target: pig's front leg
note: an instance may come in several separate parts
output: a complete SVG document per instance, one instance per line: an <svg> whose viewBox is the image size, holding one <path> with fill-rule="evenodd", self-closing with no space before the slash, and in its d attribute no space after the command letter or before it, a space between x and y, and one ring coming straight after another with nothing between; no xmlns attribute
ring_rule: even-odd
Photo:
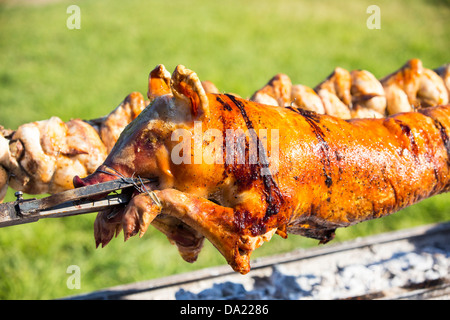
<svg viewBox="0 0 450 320"><path fill-rule="evenodd" d="M94 235L97 248L101 243L103 247L107 245L115 235L117 236L124 229L124 239L125 241L139 232L141 237L143 236L150 224L160 212L160 208L154 205L149 196L145 194L140 194L132 199L125 209L125 210L116 208L104 211L98 214L94 223Z"/></svg>
<svg viewBox="0 0 450 320"><path fill-rule="evenodd" d="M182 256L188 261L195 259L201 247L200 238L206 237L222 254L233 269L241 273L247 273L250 269L249 261L251 252L259 246L273 234L254 237L241 234L235 222L235 212L233 208L224 207L203 198L184 193L174 189L154 190L162 205L161 211L145 192L134 197L120 217L116 216L111 219L107 218L107 213L100 214L97 219L95 230L97 243L106 244L120 229L124 230L125 240L139 232L141 236L147 229L150 223L168 236L171 241L176 243ZM191 247L191 251L181 249ZM191 246L186 246L186 242Z"/></svg>

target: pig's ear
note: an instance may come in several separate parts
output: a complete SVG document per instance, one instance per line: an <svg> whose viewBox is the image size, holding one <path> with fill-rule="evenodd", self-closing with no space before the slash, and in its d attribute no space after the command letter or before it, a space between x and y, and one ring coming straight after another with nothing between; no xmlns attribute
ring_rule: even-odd
<svg viewBox="0 0 450 320"><path fill-rule="evenodd" d="M150 72L148 82L148 90L147 95L149 100L151 101L160 96L171 93L170 86L170 82L171 76L169 72L165 69L164 65L161 64L157 66Z"/></svg>
<svg viewBox="0 0 450 320"><path fill-rule="evenodd" d="M172 75L171 81L170 83L173 95L177 99L181 99L189 103L191 107L191 113L196 118L209 117L209 102L204 89L196 73L191 70L187 69L183 65L178 65Z"/></svg>

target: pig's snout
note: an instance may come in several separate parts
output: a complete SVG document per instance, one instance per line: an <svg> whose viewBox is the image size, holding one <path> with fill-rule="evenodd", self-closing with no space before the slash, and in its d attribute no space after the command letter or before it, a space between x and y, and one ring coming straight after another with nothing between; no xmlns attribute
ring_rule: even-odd
<svg viewBox="0 0 450 320"><path fill-rule="evenodd" d="M73 179L73 184L75 188L78 188L91 185L119 179L121 177L117 174L111 173L111 174L108 172L112 170L109 170L103 165L102 164L95 172L88 176L84 178L80 178L79 176L75 176Z"/></svg>
<svg viewBox="0 0 450 320"><path fill-rule="evenodd" d="M86 181L84 180L89 177L87 177L83 179L81 178L78 175L73 178L73 184L75 188L78 188L90 185L93 183L89 183Z"/></svg>
<svg viewBox="0 0 450 320"><path fill-rule="evenodd" d="M78 175L73 178L73 184L75 188L78 188L97 184L113 180L117 180L121 177L111 174L104 170L103 166L102 164L95 172L88 176L84 178L80 178ZM98 200L103 198L107 196L108 192L105 193L89 197L89 199L94 200Z"/></svg>

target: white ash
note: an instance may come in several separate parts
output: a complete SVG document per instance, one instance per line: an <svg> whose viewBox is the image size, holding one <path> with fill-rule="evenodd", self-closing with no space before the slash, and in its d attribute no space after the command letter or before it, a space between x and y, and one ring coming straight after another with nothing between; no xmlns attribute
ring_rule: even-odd
<svg viewBox="0 0 450 320"><path fill-rule="evenodd" d="M397 251L387 258L381 256L379 260L370 259L365 263L349 263L341 261L332 262L324 268L319 268L315 271L310 269L303 273L292 274L292 270L283 265L274 266L271 275L254 277L252 287L246 289L243 284L230 281L214 284L210 287L197 293L181 289L176 292L175 297L180 300L187 299L193 300L212 299L240 300L255 299L343 299L351 297L355 297L378 292L392 288L400 287L448 277L450 269L450 248L439 248L430 246L411 251Z"/></svg>

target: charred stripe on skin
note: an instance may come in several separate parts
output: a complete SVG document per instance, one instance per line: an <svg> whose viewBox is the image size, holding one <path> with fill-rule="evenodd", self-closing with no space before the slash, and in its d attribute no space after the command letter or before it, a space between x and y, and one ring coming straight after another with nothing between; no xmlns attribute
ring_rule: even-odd
<svg viewBox="0 0 450 320"><path fill-rule="evenodd" d="M225 177L232 172L236 180L239 189L237 190L242 191L247 190L252 184L255 181L259 179L258 166L257 164L243 163L242 164L237 162L229 163L226 159L227 155L227 151L226 147L227 143L227 129L234 130L235 114L230 117L226 116L222 116L223 130L224 134L223 151L224 161L226 168L224 172ZM229 112L233 112L233 109L230 104L223 100L220 96L216 96L216 99L220 104L225 109ZM249 148L250 150L249 142L245 138L245 149L244 151L245 159L249 159Z"/></svg>
<svg viewBox="0 0 450 320"><path fill-rule="evenodd" d="M216 97L216 99L220 104L221 105L227 110L230 111L232 111L232 109L230 105L223 100L221 98L218 94Z"/></svg>
<svg viewBox="0 0 450 320"><path fill-rule="evenodd" d="M447 165L450 171L450 139L448 134L443 124L439 121L435 119L434 122L435 126L439 129L440 135L447 153ZM450 187L450 184L449 184L443 189L448 191Z"/></svg>
<svg viewBox="0 0 450 320"><path fill-rule="evenodd" d="M407 136L410 141L411 146L411 150L415 158L416 157L417 159L418 153L418 147L415 141L414 136L414 135L411 129L408 125L397 119L395 121L400 127L403 133Z"/></svg>
<svg viewBox="0 0 450 320"><path fill-rule="evenodd" d="M441 139L446 150L447 156L447 163L450 168L450 138L444 125L437 119L430 114L430 109L432 108L426 108L424 109L419 110L420 113L429 118L430 118L434 125L438 130L441 137Z"/></svg>
<svg viewBox="0 0 450 320"><path fill-rule="evenodd" d="M450 138L444 125L439 120L434 117L430 115L430 109L426 108L428 109L425 109L419 110L420 113L431 119L432 122L438 131L444 146L447 156L447 162L446 162L449 169L450 171ZM434 189L435 189L439 186L440 180L437 173L435 171L435 176L438 183L437 184ZM442 189L444 190L449 187L450 187L450 185L448 185ZM433 166L434 164L436 169L436 166L433 160Z"/></svg>
<svg viewBox="0 0 450 320"><path fill-rule="evenodd" d="M320 149L325 157L321 159L322 164L324 165L323 169L325 178L325 184L329 189L332 185L333 182L329 172L330 171L331 163L329 155L329 146L325 139L325 136L321 128L317 125L318 119L317 114L313 112L299 108L296 108L289 106L288 109L297 113L301 115L307 122L310 126L320 144Z"/></svg>
<svg viewBox="0 0 450 320"><path fill-rule="evenodd" d="M450 166L450 139L445 128L441 122L435 119L433 120L435 125L439 130L444 146L446 150L448 159L447 160L448 165Z"/></svg>
<svg viewBox="0 0 450 320"><path fill-rule="evenodd" d="M222 107L225 114L222 115L223 130L224 134L223 151L225 167L224 173L224 177L228 177L228 173L233 173L239 192L244 191L250 188L254 181L259 180L260 177L258 164L242 163L228 163L226 160L227 129L234 130L235 119L237 115L233 114L235 112L240 112L235 109L233 109L223 96L216 96L216 99ZM257 236L267 232L267 226L265 222L268 219L255 218L247 209L243 208L235 210L234 221L236 227L239 232L245 233L244 230L248 229L253 236ZM250 148L248 139L244 139L245 144L244 159L249 159L249 150Z"/></svg>
<svg viewBox="0 0 450 320"><path fill-rule="evenodd" d="M269 164L267 158L267 154L258 136L255 135L258 151L258 175L262 178L264 186L264 190L267 206L265 215L264 220L266 220L272 216L278 214L283 201L282 195L278 187L271 174L261 175L261 171L263 168L269 172ZM246 124L248 130L252 130L254 133L254 127L252 122L249 118L246 112L244 104L240 100L236 99L233 95L225 94L233 103L239 110ZM265 157L265 163L261 164L260 159L261 156Z"/></svg>

